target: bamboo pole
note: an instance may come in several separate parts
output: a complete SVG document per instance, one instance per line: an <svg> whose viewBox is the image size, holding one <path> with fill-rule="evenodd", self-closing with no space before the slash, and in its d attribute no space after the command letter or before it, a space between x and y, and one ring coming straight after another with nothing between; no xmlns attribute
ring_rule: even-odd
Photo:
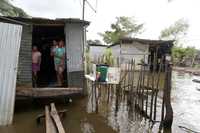
<svg viewBox="0 0 200 133"><path fill-rule="evenodd" d="M144 89L145 75L145 54L144 57L143 69L142 72L143 70L142 83L142 89L141 87L142 91L142 111L144 111Z"/></svg>
<svg viewBox="0 0 200 133"><path fill-rule="evenodd" d="M152 115L153 111L152 113L153 109L153 105L154 93L154 83L155 69L155 65L156 63L155 62L157 58L156 59L157 54L156 56L157 53L154 53L153 64L152 78L152 90L151 99L150 112L150 118L152 121Z"/></svg>
<svg viewBox="0 0 200 133"><path fill-rule="evenodd" d="M150 65L148 65L149 68L147 76L147 88L149 87L150 77ZM145 108L146 111L147 116L148 114L148 97L149 93L148 95L148 89L146 91L147 98L146 99L146 110Z"/></svg>
<svg viewBox="0 0 200 133"><path fill-rule="evenodd" d="M163 57L162 57L160 62L158 74L157 78L157 82L155 95L154 108L154 120L156 120L157 106L157 99L159 88L160 77L161 78L160 76L163 64Z"/></svg>

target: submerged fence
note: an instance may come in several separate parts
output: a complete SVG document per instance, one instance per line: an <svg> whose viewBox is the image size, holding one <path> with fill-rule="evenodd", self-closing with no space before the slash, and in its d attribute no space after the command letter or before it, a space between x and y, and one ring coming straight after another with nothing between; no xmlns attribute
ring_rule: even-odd
<svg viewBox="0 0 200 133"><path fill-rule="evenodd" d="M141 116L149 120L153 123L160 122L160 128L165 127L171 127L173 118L173 111L171 105L170 97L171 87L171 71L172 71L170 62L166 60L166 56L159 59L154 55L153 61L148 63L144 63L146 58L140 64L136 64L134 59L130 60L126 60L126 62L120 62L120 58L112 59L112 64L108 64L111 66L120 67L121 69L121 75L119 84L115 85L90 81L87 80L88 88L91 88L89 93L91 93L91 101L95 104L92 108L92 111L98 112L98 106L103 97L108 104L115 97L116 111L117 113L118 109L118 104L123 101L125 101L129 107L132 112L137 112L139 117ZM100 64L104 64L106 59L101 58L95 58L91 63Z"/></svg>

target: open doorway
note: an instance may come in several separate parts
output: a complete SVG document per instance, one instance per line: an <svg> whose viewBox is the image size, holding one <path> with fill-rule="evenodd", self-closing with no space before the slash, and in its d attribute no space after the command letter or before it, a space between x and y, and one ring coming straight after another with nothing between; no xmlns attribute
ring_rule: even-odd
<svg viewBox="0 0 200 133"><path fill-rule="evenodd" d="M41 53L42 54L41 59L42 60L41 62L40 71L38 72L37 83L36 81L37 87L57 87L57 79L54 62L54 58L55 57L51 56L51 49L53 45L53 40L56 40L57 42L60 40L61 40L65 41L64 30L64 26L45 26L41 25L43 26L33 26L32 43L33 46L37 46L38 49ZM64 79L64 84L63 86L67 87L67 73L66 69L67 67L65 63L65 69L63 73Z"/></svg>

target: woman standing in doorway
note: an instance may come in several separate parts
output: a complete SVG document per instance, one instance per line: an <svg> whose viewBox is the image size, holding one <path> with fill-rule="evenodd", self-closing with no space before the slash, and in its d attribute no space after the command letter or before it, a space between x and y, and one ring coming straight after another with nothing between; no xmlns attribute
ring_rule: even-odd
<svg viewBox="0 0 200 133"><path fill-rule="evenodd" d="M62 41L59 41L58 48L55 49L54 56L55 69L57 74L57 79L59 87L60 86L62 86L64 81L63 74L63 72L65 68L65 54L64 41L60 40Z"/></svg>

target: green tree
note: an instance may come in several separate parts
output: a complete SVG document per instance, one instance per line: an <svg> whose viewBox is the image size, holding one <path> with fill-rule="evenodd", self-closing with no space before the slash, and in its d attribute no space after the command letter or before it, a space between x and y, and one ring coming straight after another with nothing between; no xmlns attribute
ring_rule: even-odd
<svg viewBox="0 0 200 133"><path fill-rule="evenodd" d="M175 40L175 44L176 46L180 44L180 42L179 41L185 37L189 28L189 24L188 24L187 20L186 20L182 18L182 19L177 20L176 22L167 28L161 31L160 37L158 38L165 40Z"/></svg>
<svg viewBox="0 0 200 133"><path fill-rule="evenodd" d="M145 24L138 24L136 20L134 18L130 17L121 16L116 18L116 22L111 24L111 30L106 31L103 33L99 33L99 35L103 37L103 39L107 44L111 44L117 42L120 38L125 37L135 36L142 33L143 29L143 25Z"/></svg>
<svg viewBox="0 0 200 133"><path fill-rule="evenodd" d="M112 49L108 48L104 51L103 57L102 60L103 58L102 62L108 64L110 66L114 65L114 58L112 53Z"/></svg>
<svg viewBox="0 0 200 133"><path fill-rule="evenodd" d="M194 62L197 55L198 50L194 47L187 47L185 51L186 51L186 57L190 58L192 61L191 60L191 65L189 66L193 67L194 66Z"/></svg>
<svg viewBox="0 0 200 133"><path fill-rule="evenodd" d="M191 57L191 58L195 56L196 56L197 50L195 47L189 47L185 48L186 55L187 57Z"/></svg>
<svg viewBox="0 0 200 133"><path fill-rule="evenodd" d="M186 54L185 49L186 48L178 47L174 46L172 49L172 53L173 59L175 65L179 65L182 64L183 61Z"/></svg>
<svg viewBox="0 0 200 133"><path fill-rule="evenodd" d="M10 0L0 0L0 15L6 16L19 17L28 17L30 16L26 14L28 13L26 13L20 8L13 6L10 2Z"/></svg>
<svg viewBox="0 0 200 133"><path fill-rule="evenodd" d="M179 19L173 24L167 28L161 31L160 37L158 38L165 40L172 40L176 41L173 43L175 44L173 48L172 49L172 55L174 60L174 64L179 65L184 63L185 58L191 58L193 61L196 55L196 51L197 51L194 47L190 47L184 48L182 46L182 40L187 34L189 27L189 26L188 22L184 19Z"/></svg>

